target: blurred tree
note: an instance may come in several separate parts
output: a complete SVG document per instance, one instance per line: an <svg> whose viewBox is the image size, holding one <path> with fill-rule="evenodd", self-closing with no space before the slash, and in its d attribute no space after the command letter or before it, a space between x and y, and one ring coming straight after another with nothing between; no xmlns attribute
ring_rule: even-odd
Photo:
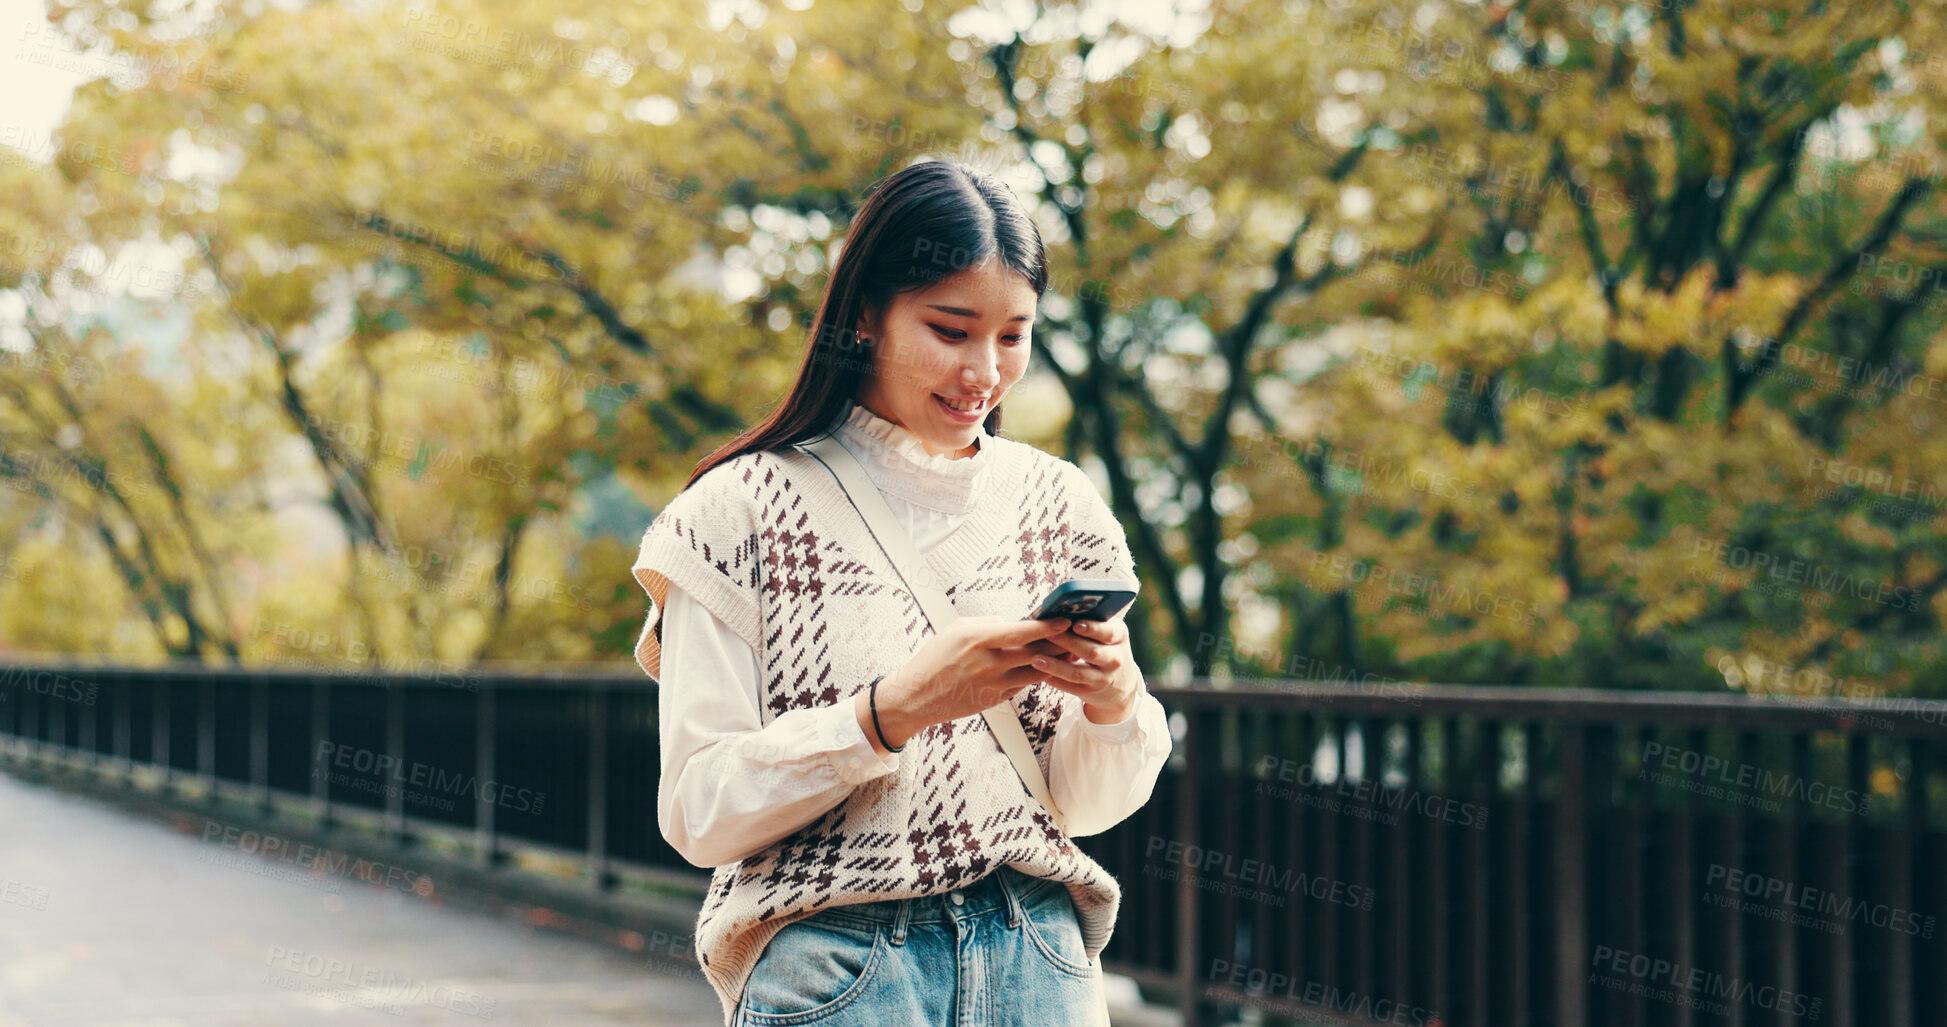
<svg viewBox="0 0 1947 1027"><path fill-rule="evenodd" d="M641 603L622 568L633 540L590 533L614 481L653 501L672 493L696 459L780 395L860 189L916 157L942 155L1000 173L1036 201L1054 281L1035 332L1038 366L1066 396L1072 417L1010 409L1009 426L1100 473L1153 597L1133 623L1142 662L1205 674L1362 674L1663 687L1757 684L1758 667L1822 668L1900 683L1939 663L1942 559L1934 523L1944 458L1936 438L1939 294L1885 286L1940 279L1934 188L1942 28L1933 9L1538 3L1106 9L715 3L698 15L652 5L585 9L468 2L169 7L64 0L38 47L111 50L138 72L85 86L63 130L55 169L0 167L30 201L1 225L30 252L0 282L41 309L35 345L100 367L116 325L79 327L72 255L144 244L187 258L174 303L191 311L179 382L9 380L0 430L26 481L78 462L155 485L146 504L86 486L47 497L67 525L105 523L100 554L173 654L271 656L290 621L391 654L564 660L626 651ZM293 489L328 510L348 564L290 563ZM248 565L288 565L285 583L239 599L229 577Z"/></svg>
<svg viewBox="0 0 1947 1027"><path fill-rule="evenodd" d="M1423 677L1623 687L1819 691L1849 680L1892 691L1939 679L1946 560L1937 523L1947 488L1947 453L1937 433L1947 352L1935 343L1943 294L1884 287L1939 265L1939 68L1903 59L1947 43L1932 8L1895 4L1868 11L1822 5L1525 3L1441 19L1394 19L1332 54L1350 78L1416 79L1447 85L1450 123L1400 140L1384 162L1405 203L1420 184L1458 202L1441 248L1355 283L1360 320L1333 318L1350 351L1306 391L1323 399L1317 435L1301 448L1313 492L1272 552L1271 574L1342 601L1294 624L1297 651Z"/></svg>

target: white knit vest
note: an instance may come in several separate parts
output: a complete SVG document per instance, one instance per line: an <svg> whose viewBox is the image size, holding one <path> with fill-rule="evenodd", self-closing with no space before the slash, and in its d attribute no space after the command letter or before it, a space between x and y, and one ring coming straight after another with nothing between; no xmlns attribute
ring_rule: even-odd
<svg viewBox="0 0 1947 1027"><path fill-rule="evenodd" d="M635 651L638 662L653 678L660 670L659 614L674 581L751 645L759 657L764 722L784 711L833 704L901 666L933 631L835 480L825 468L794 452L745 454L711 469L671 501L646 530L632 571L653 602ZM763 947L785 925L831 906L937 894L970 885L1003 865L1065 884L1075 903L1088 956L1097 956L1110 937L1121 895L1116 880L1066 838L1032 796L978 714L926 728L908 740L896 771L862 784L834 809L746 860L716 868L695 929L695 946L703 970L723 1002L726 1025ZM1060 582L1077 577L1136 579L1124 532L1092 483L1077 466L1005 436L982 436L996 462L977 510L924 557L960 615L1023 618ZM1049 741L1062 714L1081 717L1080 699L1038 682L1013 699L1045 775ZM716 683L675 681L664 687L713 687Z"/></svg>

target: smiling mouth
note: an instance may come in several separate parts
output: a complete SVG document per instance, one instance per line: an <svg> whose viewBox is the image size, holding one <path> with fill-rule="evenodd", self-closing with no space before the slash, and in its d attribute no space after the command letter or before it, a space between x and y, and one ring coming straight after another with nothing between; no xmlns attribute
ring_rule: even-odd
<svg viewBox="0 0 1947 1027"><path fill-rule="evenodd" d="M950 411L965 416L979 413L985 410L988 402L985 397L973 400L951 399L934 393L934 398Z"/></svg>

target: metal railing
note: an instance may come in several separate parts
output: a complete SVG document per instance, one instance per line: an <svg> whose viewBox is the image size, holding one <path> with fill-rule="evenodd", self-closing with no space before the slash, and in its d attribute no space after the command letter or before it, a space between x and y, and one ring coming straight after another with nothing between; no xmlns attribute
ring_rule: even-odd
<svg viewBox="0 0 1947 1027"><path fill-rule="evenodd" d="M1947 913L1947 786L1938 757L1947 729L1947 702L1766 700L1735 696L1479 687L1356 689L1287 683L1266 688L1159 693L1185 726L1180 770L1164 777L1150 806L1088 846L1124 883L1124 911L1108 955L1119 971L1173 989L1192 1022L1212 1023L1201 998L1332 1022L1465 1025L1932 1024L1947 1022L1947 947L1934 919Z"/></svg>
<svg viewBox="0 0 1947 1027"><path fill-rule="evenodd" d="M1247 686L1154 689L1170 713L1177 746L1149 804L1121 824L1080 844L1122 881L1123 905L1104 963L1178 1003L1188 1024L1211 1024L1246 1006L1262 1021L1426 1026L1947 1023L1947 945L1935 920L1947 909L1947 781L1940 772L1947 702L1754 699L1736 696L1445 686L1339 686L1263 681ZM300 804L321 824L360 822L403 850L439 834L491 867L518 849L551 851L577 864L591 893L608 894L624 874L699 889L708 878L665 845L656 828L657 733L654 683L634 673L355 677L315 672L45 666L0 668L0 753L65 761L111 782L146 776L186 803Z"/></svg>

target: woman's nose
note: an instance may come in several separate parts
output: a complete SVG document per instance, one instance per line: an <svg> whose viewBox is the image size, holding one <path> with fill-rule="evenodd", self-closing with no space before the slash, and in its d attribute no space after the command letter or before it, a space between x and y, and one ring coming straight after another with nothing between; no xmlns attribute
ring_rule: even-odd
<svg viewBox="0 0 1947 1027"><path fill-rule="evenodd" d="M969 388L983 391L990 390L1001 380L997 361L984 357L963 366L962 378Z"/></svg>

